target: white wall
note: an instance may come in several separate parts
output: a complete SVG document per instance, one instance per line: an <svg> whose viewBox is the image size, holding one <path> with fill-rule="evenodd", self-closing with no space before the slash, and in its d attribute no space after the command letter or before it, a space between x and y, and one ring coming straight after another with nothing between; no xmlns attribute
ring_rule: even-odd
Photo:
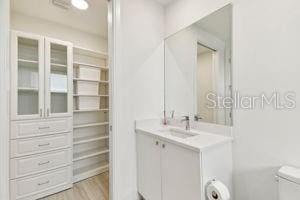
<svg viewBox="0 0 300 200"><path fill-rule="evenodd" d="M253 94L257 95L263 92L269 93L275 90L283 92L289 91L300 92L299 80L300 68L299 50L300 42L300 14L299 10L300 2L296 0L279 1L267 0L241 0L234 2L233 11L233 88L245 94ZM235 137L234 148L234 200L278 200L277 187L274 176L279 167L284 164L294 165L300 167L300 159L299 155L300 149L299 118L300 112L299 108L289 111L277 111L272 108L261 110L234 110L234 133ZM166 35L173 33L186 26L191 24L211 12L218 9L229 1L225 0L178 0L166 8ZM299 94L296 100L300 100Z"/></svg>
<svg viewBox="0 0 300 200"><path fill-rule="evenodd" d="M0 0L0 26L1 24L0 33L0 98L0 128L1 126L0 133L0 200L5 200L9 199L9 100L9 67L9 19L10 21L9 14L9 10L10 0Z"/></svg>
<svg viewBox="0 0 300 200"><path fill-rule="evenodd" d="M115 164L114 174L115 178L115 192L113 200L132 200L137 199L136 157L134 123L134 119L152 118L156 118L163 112L163 54L164 50L163 46L164 30L164 11L162 6L153 0L115 0L115 13L114 17L115 27L114 49L113 84L113 122L114 151L113 153Z"/></svg>
<svg viewBox="0 0 300 200"><path fill-rule="evenodd" d="M76 46L78 46L94 50L96 51L107 52L107 39L102 37L98 35L92 34L85 32L63 25L49 21L29 16L15 12L12 12L11 17L11 29L13 29L37 34L63 40L72 42Z"/></svg>

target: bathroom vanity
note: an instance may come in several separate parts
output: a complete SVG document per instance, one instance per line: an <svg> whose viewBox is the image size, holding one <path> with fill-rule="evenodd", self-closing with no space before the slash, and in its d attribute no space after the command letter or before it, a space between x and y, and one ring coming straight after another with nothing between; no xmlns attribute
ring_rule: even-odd
<svg viewBox="0 0 300 200"><path fill-rule="evenodd" d="M197 200L214 199L229 200L232 193L232 136L231 132L232 118L232 110L230 106L224 106L222 100L231 97L231 6L229 5L166 38L164 44L164 78L164 120L147 120L137 121L136 126L137 161L138 181L138 192L145 200ZM210 190L215 182L221 183L221 187L215 187ZM222 26L212 26L216 24L222 24Z"/></svg>
<svg viewBox="0 0 300 200"><path fill-rule="evenodd" d="M230 192L232 187L231 179L232 173L232 138L210 133L200 131L192 130L187 131L181 128L170 126L161 126L143 123L137 125L136 129L137 149L138 185L138 191L143 198L147 200L181 200L185 199L192 200L204 200L206 185L213 180L220 180L227 186Z"/></svg>
<svg viewBox="0 0 300 200"><path fill-rule="evenodd" d="M231 85L231 6L228 5L185 28L166 38L164 44L164 116L162 120L150 120L138 121L136 125L137 160L138 182L138 192L145 200L204 200L208 199L213 200L229 200L232 193L232 137L231 133L232 119L232 107L223 101L232 96ZM214 187L216 182L220 183L221 187ZM215 26L215 24L222 24L222 26Z"/></svg>

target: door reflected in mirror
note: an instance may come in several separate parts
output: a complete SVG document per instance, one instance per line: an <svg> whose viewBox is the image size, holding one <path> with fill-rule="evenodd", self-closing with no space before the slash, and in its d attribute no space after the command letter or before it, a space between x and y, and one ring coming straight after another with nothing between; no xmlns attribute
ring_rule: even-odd
<svg viewBox="0 0 300 200"><path fill-rule="evenodd" d="M231 97L232 93L231 88L232 83L231 79L231 50L232 8L230 4L198 21L190 26L172 35L165 39L165 110L167 114L174 110L176 117L187 115L196 121L226 125L232 125L232 112L231 108L226 108L218 106L217 100L226 97Z"/></svg>
<svg viewBox="0 0 300 200"><path fill-rule="evenodd" d="M216 123L216 115L215 110L211 108L214 104L207 98L210 93L214 94L215 88L214 78L216 78L213 76L215 67L214 64L216 64L216 50L209 48L205 46L198 42L197 51L197 85L196 83L197 89L197 114L196 112L197 117L196 120L211 123Z"/></svg>

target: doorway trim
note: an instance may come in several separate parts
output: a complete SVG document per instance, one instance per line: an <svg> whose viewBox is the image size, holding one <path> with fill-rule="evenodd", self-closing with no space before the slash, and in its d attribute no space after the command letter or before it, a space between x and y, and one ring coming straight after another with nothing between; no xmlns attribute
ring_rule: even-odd
<svg viewBox="0 0 300 200"><path fill-rule="evenodd" d="M116 86L115 83L116 78L115 75L117 70L116 65L117 61L116 56L116 45L118 37L117 31L118 29L117 25L120 20L120 1L116 0L108 0L108 14L107 18L108 22L108 47L109 63L110 71L109 78L110 82L109 89L110 87L109 93L110 92L109 96L111 97L109 100L109 123L110 121L109 128L109 139L110 137L109 144L110 151L109 162L109 200L117 200L118 196L117 190L118 192L117 185L117 178L118 178L116 174L117 170L117 166L115 164L117 159L117 149L116 140L117 134L116 130L117 124L117 119L116 121L117 114L114 108L116 104L117 99L115 97Z"/></svg>
<svg viewBox="0 0 300 200"><path fill-rule="evenodd" d="M0 164L1 162L0 169L0 199L9 199L9 116L10 112L9 99L10 95L9 94L9 61L10 47L9 49L10 37L9 33L10 25L10 0L0 0L0 22L1 26L0 33L0 90L0 125L1 129L0 134Z"/></svg>

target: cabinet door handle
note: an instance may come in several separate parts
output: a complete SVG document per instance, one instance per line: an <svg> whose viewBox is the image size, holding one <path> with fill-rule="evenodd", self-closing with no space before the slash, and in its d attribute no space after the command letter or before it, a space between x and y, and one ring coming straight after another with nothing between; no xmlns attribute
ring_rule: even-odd
<svg viewBox="0 0 300 200"><path fill-rule="evenodd" d="M43 186L41 185L49 184L51 182L49 180L44 182L38 183L38 186Z"/></svg>
<svg viewBox="0 0 300 200"><path fill-rule="evenodd" d="M162 144L162 148L165 148L167 146L164 144Z"/></svg>
<svg viewBox="0 0 300 200"><path fill-rule="evenodd" d="M154 144L159 145L159 141L155 141L157 142Z"/></svg>
<svg viewBox="0 0 300 200"><path fill-rule="evenodd" d="M41 118L43 114L43 110L40 108L39 114L40 112L40 116Z"/></svg>
<svg viewBox="0 0 300 200"><path fill-rule="evenodd" d="M50 163L50 161L45 161L47 162L41 162L37 164L40 166L45 165Z"/></svg>
<svg viewBox="0 0 300 200"><path fill-rule="evenodd" d="M50 143L46 143L44 144L40 144L37 146L41 147L48 146L50 145Z"/></svg>

